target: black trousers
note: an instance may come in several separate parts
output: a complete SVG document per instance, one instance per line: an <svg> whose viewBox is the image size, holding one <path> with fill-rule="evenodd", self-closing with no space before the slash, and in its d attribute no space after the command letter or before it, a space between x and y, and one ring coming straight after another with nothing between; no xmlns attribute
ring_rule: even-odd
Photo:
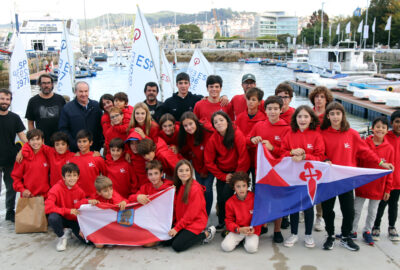
<svg viewBox="0 0 400 270"><path fill-rule="evenodd" d="M13 211L15 208L16 191L13 188L13 180L11 176L11 174L14 165L10 165L8 166L0 166L0 193L1 191L1 176L3 176L4 181L6 189L6 196L5 200L6 210L9 211Z"/></svg>
<svg viewBox="0 0 400 270"><path fill-rule="evenodd" d="M78 222L76 221L69 220L57 213L50 213L48 217L48 223L58 237L62 237L64 234L64 228L71 228L75 236L81 241L85 243L87 242L79 235L80 229Z"/></svg>
<svg viewBox="0 0 400 270"><path fill-rule="evenodd" d="M314 220L314 212L313 207L308 208L310 209L304 210L305 231L305 235L311 235L312 233L313 224ZM299 216L299 212L295 213L290 215L290 219L291 233L296 235L298 234Z"/></svg>
<svg viewBox="0 0 400 270"><path fill-rule="evenodd" d="M379 204L375 221L374 226L375 227L380 227L382 217L384 213L384 211L387 205L388 205L388 213L389 225L390 227L394 227L397 219L398 209L398 204L400 193L400 189L396 189L391 191L389 200L385 202L385 201L382 200Z"/></svg>
<svg viewBox="0 0 400 270"><path fill-rule="evenodd" d="M224 224L225 222L225 204L228 199L234 194L234 192L230 185L227 183L218 179L217 180L216 186L217 192L217 196L218 214L218 218L219 224Z"/></svg>
<svg viewBox="0 0 400 270"><path fill-rule="evenodd" d="M184 251L188 249L194 245L199 243L203 241L206 237L204 232L203 232L199 234L195 234L192 232L185 229L180 230L175 237L163 243L164 246L172 246L172 247L176 252L180 252Z"/></svg>
<svg viewBox="0 0 400 270"><path fill-rule="evenodd" d="M352 226L354 218L354 197L353 190L345 193L338 196L341 210L343 217L341 229L342 235L343 237L347 237L350 233L352 229ZM325 223L325 228L329 236L334 236L335 232L334 224L335 216L334 208L336 197L335 197L323 202L322 201L323 216Z"/></svg>

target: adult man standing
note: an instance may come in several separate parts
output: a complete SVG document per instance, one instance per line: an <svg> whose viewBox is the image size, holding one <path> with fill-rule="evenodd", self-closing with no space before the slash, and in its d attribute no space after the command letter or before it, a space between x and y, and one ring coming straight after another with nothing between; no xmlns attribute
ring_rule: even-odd
<svg viewBox="0 0 400 270"><path fill-rule="evenodd" d="M157 100L157 96L159 92L159 88L157 84L154 82L147 82L144 88L144 93L146 97L146 99L144 102L148 107L153 119L157 122L158 122L162 114L161 106L163 105L163 102Z"/></svg>
<svg viewBox="0 0 400 270"><path fill-rule="evenodd" d="M75 138L78 131L85 129L90 131L93 136L93 143L90 150L100 151L104 141L100 119L101 121L102 112L97 101L89 99L89 85L83 81L75 83L75 99L64 106L61 112L59 123L59 130L68 134L70 142L70 149L75 152L78 150Z"/></svg>
<svg viewBox="0 0 400 270"><path fill-rule="evenodd" d="M15 201L16 193L13 188L13 179L11 178L11 174L18 149L15 143L16 134L23 143L28 142L24 132L25 128L19 116L16 114L8 110L10 106L12 98L12 93L6 89L0 89L0 179L2 175L6 188L6 215L5 219L14 222L15 218ZM1 191L1 179L0 181L0 193Z"/></svg>
<svg viewBox="0 0 400 270"><path fill-rule="evenodd" d="M40 93L33 97L29 100L25 116L28 120L28 129L31 130L35 128L35 127L43 131L44 135L45 144L50 145L50 138L52 134L58 130L58 124L60 116L61 111L66 102L62 96L53 92L53 78L47 74L42 74L38 79L38 84L40 88Z"/></svg>

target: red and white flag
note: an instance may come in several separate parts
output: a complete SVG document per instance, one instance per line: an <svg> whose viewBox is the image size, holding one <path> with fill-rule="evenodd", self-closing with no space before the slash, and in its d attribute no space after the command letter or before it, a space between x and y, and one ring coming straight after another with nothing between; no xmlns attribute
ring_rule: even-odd
<svg viewBox="0 0 400 270"><path fill-rule="evenodd" d="M96 244L139 246L149 243L167 240L171 238L168 233L171 228L173 216L173 206L175 190L173 186L149 196L151 201L145 205L137 203L128 204L124 211L120 211L118 206L102 203L94 206L88 204L82 205L79 209L78 222L85 239L89 240Z"/></svg>

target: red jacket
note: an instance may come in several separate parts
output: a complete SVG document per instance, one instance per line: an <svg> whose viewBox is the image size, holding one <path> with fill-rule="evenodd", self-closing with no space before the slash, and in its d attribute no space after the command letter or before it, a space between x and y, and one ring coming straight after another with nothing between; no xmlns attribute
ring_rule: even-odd
<svg viewBox="0 0 400 270"><path fill-rule="evenodd" d="M247 102L245 96L245 94L240 94L242 95L236 95L233 97L228 105L228 113L231 117L232 114L232 120L233 122L237 118L240 113L247 111ZM265 114L264 104L264 100L263 99L258 107L258 109L259 111Z"/></svg>
<svg viewBox="0 0 400 270"><path fill-rule="evenodd" d="M132 114L134 108L131 106L127 106L126 108L122 110L123 114L123 120L121 125L117 127L116 128L118 132L125 132L126 134ZM101 118L101 124L103 131L104 138L106 135L106 133L111 126L111 120L108 112L104 112Z"/></svg>
<svg viewBox="0 0 400 270"><path fill-rule="evenodd" d="M42 147L37 153L23 159L21 163L15 162L13 172L12 170L11 176L13 179L13 187L16 192L20 192L22 197L23 191L27 189L32 193L32 196L40 196L47 197L47 193L50 187L49 184L49 165Z"/></svg>
<svg viewBox="0 0 400 270"><path fill-rule="evenodd" d="M165 142L160 138L159 138L157 143L156 144L155 159L160 161L162 164L164 173L169 176L173 176L175 167L181 158L176 154L170 150Z"/></svg>
<svg viewBox="0 0 400 270"><path fill-rule="evenodd" d="M367 145L361 138L358 132L350 128L349 130L342 132L340 130L336 130L330 127L320 132L325 143L325 152L326 156L325 159L329 159L333 164L346 166L350 166L357 167L357 156L370 163L368 164L374 164L378 165L380 163L380 159Z"/></svg>
<svg viewBox="0 0 400 270"><path fill-rule="evenodd" d="M148 178L147 177L146 168L145 170L146 163L145 159L140 155L138 154L134 154L129 148L128 153L130 154L131 164L137 183L137 189L138 189L144 184L149 182ZM133 138L137 140L142 140L142 138L133 128L127 138L128 139Z"/></svg>
<svg viewBox="0 0 400 270"><path fill-rule="evenodd" d="M208 221L208 217L206 211L206 205L204 195L204 187L194 180L192 180L192 184L190 190L188 198L188 203L182 202L182 198L184 193L185 185L182 185L178 191L175 198L174 209L174 229L178 232L183 229L188 230L197 235L201 233L206 227Z"/></svg>
<svg viewBox="0 0 400 270"><path fill-rule="evenodd" d="M294 114L295 110L293 107L289 107L289 109L285 112L280 114L280 119L283 119L285 121L290 125L292 116Z"/></svg>
<svg viewBox="0 0 400 270"><path fill-rule="evenodd" d="M301 148L304 149L306 154L305 159L310 160L323 161L325 158L324 154L325 152L325 145L321 135L318 131L314 130L307 129L303 131L303 132L299 130L295 132L291 131L287 133L283 140L282 144L282 148L284 152L284 156L291 156L290 151L297 148Z"/></svg>
<svg viewBox="0 0 400 270"><path fill-rule="evenodd" d="M286 134L291 131L291 129L287 122L281 119L277 123L271 124L268 118L265 121L259 122L255 125L246 138L247 144L254 153L253 159L255 160L255 155L257 146L250 141L252 137L260 136L264 140L268 140L272 144L274 148L271 152L275 158L280 158L283 153L281 147L282 141Z"/></svg>
<svg viewBox="0 0 400 270"><path fill-rule="evenodd" d="M227 230L231 232L236 232L235 230L241 227L246 227L250 226L253 214L254 198L254 193L249 190L246 197L243 201L239 199L235 193L231 198L226 201L225 208L225 222ZM261 231L261 225L254 227L255 234L260 235Z"/></svg>
<svg viewBox="0 0 400 270"><path fill-rule="evenodd" d="M87 197L93 195L96 191L94 185L95 180L100 174L105 175L106 173L105 163L102 157L94 157L91 151L86 154L82 155L81 152L79 156L74 156L70 161L74 163L80 168L80 174L78 182L79 185L85 193Z"/></svg>
<svg viewBox="0 0 400 270"><path fill-rule="evenodd" d="M207 174L208 170L206 166L205 165L204 157L206 145L213 134L214 133L208 130L204 130L204 134L203 141L198 145L194 145L194 136L190 134L186 134L186 144L184 148L180 151L185 158L192 161L193 166L196 172L202 174Z"/></svg>
<svg viewBox="0 0 400 270"><path fill-rule="evenodd" d="M108 157L106 161L106 176L112 180L114 190L121 194L123 198L128 198L130 194L136 193L137 189L137 184L135 175L134 175L132 166L125 160L124 153L118 160L114 161L112 157Z"/></svg>
<svg viewBox="0 0 400 270"><path fill-rule="evenodd" d="M53 213L57 213L61 215L65 218L69 220L77 220L76 216L70 213L71 209L77 209L78 204L81 200L85 198L85 194L83 190L76 184L71 189L66 186L63 180L59 180L48 192L48 196L45 202L45 213L48 214Z"/></svg>
<svg viewBox="0 0 400 270"><path fill-rule="evenodd" d="M389 131L386 135L385 137L387 140L389 144L391 144L394 150L394 162L393 164L395 168L393 175L392 189L396 189L396 190L400 189L400 137L395 135L393 131Z"/></svg>
<svg viewBox="0 0 400 270"><path fill-rule="evenodd" d="M107 154L111 153L109 151L109 145L111 140L115 138L120 138L125 141L127 137L127 134L126 127L124 128L125 125L123 124L119 124L121 125L110 126L107 131L103 132L104 133L105 141L105 145L107 153Z"/></svg>
<svg viewBox="0 0 400 270"><path fill-rule="evenodd" d="M219 133L215 131L208 142L205 151L204 155L205 159L205 163L209 171L218 179L222 181L226 181L226 177L229 172L233 172L240 171L247 172L250 166L250 161L246 145L246 139L241 131L237 128L235 128L234 141L234 145L232 149L227 149L223 144L223 137Z"/></svg>
<svg viewBox="0 0 400 270"><path fill-rule="evenodd" d="M137 202L137 199L138 195L142 194L147 195L151 195L163 190L173 185L173 182L169 180L165 179L162 179L163 183L158 189L154 188L153 184L149 182L141 186L138 192L135 194L130 195L128 201L131 202Z"/></svg>
<svg viewBox="0 0 400 270"><path fill-rule="evenodd" d="M376 200L382 200L384 193L390 193L393 180L393 173L392 173L373 181L365 185L360 187L355 190L356 196L369 199ZM394 160L394 152L393 148L385 137L383 143L377 146L373 143L373 136L371 136L366 139L366 142L370 149L376 153L380 159L393 164ZM369 164L366 161L360 160L359 167L366 167L377 168L382 169L376 164Z"/></svg>
<svg viewBox="0 0 400 270"><path fill-rule="evenodd" d="M176 122L175 125L175 129L173 134L171 135L173 136L169 136L164 133L161 126L158 134L159 138L161 138L165 141L168 146L172 146L172 145L177 147L178 143L178 139L179 131L180 126L178 122Z"/></svg>
<svg viewBox="0 0 400 270"><path fill-rule="evenodd" d="M54 186L58 181L62 179L62 169L63 165L69 163L72 157L76 154L68 150L63 154L58 154L54 148L43 144L42 148L45 155L49 164L50 174L50 187ZM34 154L33 150L28 144L24 144L21 151L23 158L32 158Z"/></svg>
<svg viewBox="0 0 400 270"><path fill-rule="evenodd" d="M108 112L104 112L101 118L101 124L103 132L104 137L108 129L111 125L111 122L110 117Z"/></svg>
<svg viewBox="0 0 400 270"><path fill-rule="evenodd" d="M221 106L221 102L213 103L211 103L208 99L204 99L202 100L201 100L196 103L193 111L200 121L206 121L211 122L211 118L214 112L221 111L228 112L228 108L227 106L223 107Z"/></svg>
<svg viewBox="0 0 400 270"><path fill-rule="evenodd" d="M89 200L90 200L94 199L99 201L101 203L105 203L109 204L116 205L123 201L129 202L128 201L128 200L122 197L119 193L114 190L113 191L112 198L110 199L106 199L97 193L97 192L87 198L82 199L76 206L79 208L81 205L85 204L89 204Z"/></svg>

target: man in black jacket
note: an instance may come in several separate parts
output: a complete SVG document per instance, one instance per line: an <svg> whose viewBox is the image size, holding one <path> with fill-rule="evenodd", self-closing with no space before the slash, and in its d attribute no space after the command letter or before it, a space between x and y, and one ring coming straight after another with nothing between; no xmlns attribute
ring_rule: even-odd
<svg viewBox="0 0 400 270"><path fill-rule="evenodd" d="M149 82L145 84L144 91L146 98L144 102L148 107L153 119L154 120L158 123L160 118L162 115L162 108L163 102L157 100L157 96L159 92L159 88L157 84L154 82Z"/></svg>

